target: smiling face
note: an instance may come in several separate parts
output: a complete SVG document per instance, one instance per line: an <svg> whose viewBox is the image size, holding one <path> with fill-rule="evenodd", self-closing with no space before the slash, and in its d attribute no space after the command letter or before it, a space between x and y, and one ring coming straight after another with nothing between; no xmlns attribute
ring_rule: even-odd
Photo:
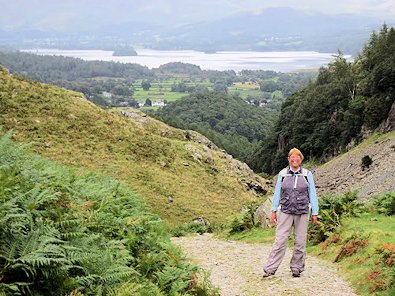
<svg viewBox="0 0 395 296"><path fill-rule="evenodd" d="M289 164L290 166L293 170L297 170L299 168L302 161L302 159L300 155L298 154L292 154L292 155L288 157Z"/></svg>

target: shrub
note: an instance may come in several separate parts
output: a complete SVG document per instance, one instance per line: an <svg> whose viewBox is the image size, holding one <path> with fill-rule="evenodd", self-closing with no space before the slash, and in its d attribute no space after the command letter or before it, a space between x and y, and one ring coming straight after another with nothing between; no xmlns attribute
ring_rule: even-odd
<svg viewBox="0 0 395 296"><path fill-rule="evenodd" d="M199 233L197 234L209 233L213 232L213 228L211 224L206 224L194 222L190 222L176 227L170 231L173 236L177 237L184 236L189 233Z"/></svg>
<svg viewBox="0 0 395 296"><path fill-rule="evenodd" d="M230 231L228 231L232 234L237 233L250 229L250 228L241 221L240 222L239 218L235 217L230 224Z"/></svg>
<svg viewBox="0 0 395 296"><path fill-rule="evenodd" d="M326 195L319 199L319 207L320 209L317 223L309 225L308 234L309 239L313 244L317 244L324 241L336 231L341 225L341 218L349 216L355 216L359 213L361 208L361 204L357 202L358 195L356 191L351 191L344 194L336 195Z"/></svg>
<svg viewBox="0 0 395 296"><path fill-rule="evenodd" d="M243 207L244 212L240 221L238 217L233 218L235 219L230 223L230 233L232 234L252 229L259 225L255 221L254 215L256 211L260 204L260 203L256 201L252 201L245 204Z"/></svg>
<svg viewBox="0 0 395 296"><path fill-rule="evenodd" d="M373 162L372 158L368 155L365 155L361 160L361 167L363 171L365 168L369 168L370 166Z"/></svg>
<svg viewBox="0 0 395 296"><path fill-rule="evenodd" d="M368 280L371 285L369 289L371 293L378 291L382 291L395 288L395 282L394 280L395 276L395 270L393 266L395 258L395 246L390 243L384 243L378 248L376 248L375 252L379 257L379 261L375 263L376 269L370 272ZM390 293L389 295L394 295Z"/></svg>
<svg viewBox="0 0 395 296"><path fill-rule="evenodd" d="M387 193L380 195L374 197L372 201L375 210L379 213L381 213L387 215L394 215L395 213L395 192L387 192Z"/></svg>
<svg viewBox="0 0 395 296"><path fill-rule="evenodd" d="M376 249L376 253L379 254L384 264L390 267L394 265L395 257L395 245L394 245L390 243L383 243L381 247Z"/></svg>

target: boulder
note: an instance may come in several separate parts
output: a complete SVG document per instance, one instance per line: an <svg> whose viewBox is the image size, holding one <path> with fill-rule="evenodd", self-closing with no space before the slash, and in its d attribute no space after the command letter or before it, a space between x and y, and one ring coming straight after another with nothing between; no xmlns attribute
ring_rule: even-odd
<svg viewBox="0 0 395 296"><path fill-rule="evenodd" d="M192 223L194 224L203 225L201 226L206 226L206 227L210 225L209 221L203 217L202 216L198 216L200 217L195 217L197 218L193 219Z"/></svg>
<svg viewBox="0 0 395 296"><path fill-rule="evenodd" d="M144 125L149 123L149 118L143 113L139 111L129 109L128 111L124 111L124 110L119 111L119 114L139 124Z"/></svg>
<svg viewBox="0 0 395 296"><path fill-rule="evenodd" d="M220 150L214 143L204 136L200 134L197 132L190 130L185 130L184 133L185 139L189 141L195 142L203 145L211 149L216 151Z"/></svg>
<svg viewBox="0 0 395 296"><path fill-rule="evenodd" d="M211 166L215 165L213 155L211 150L205 146L200 147L196 145L192 144L186 144L185 146L186 150L190 151L191 155L191 156L195 162L202 164L203 163L209 164Z"/></svg>
<svg viewBox="0 0 395 296"><path fill-rule="evenodd" d="M260 223L262 228L268 228L274 226L271 224L272 202L270 198L269 198L259 206L254 215L255 222L256 221Z"/></svg>

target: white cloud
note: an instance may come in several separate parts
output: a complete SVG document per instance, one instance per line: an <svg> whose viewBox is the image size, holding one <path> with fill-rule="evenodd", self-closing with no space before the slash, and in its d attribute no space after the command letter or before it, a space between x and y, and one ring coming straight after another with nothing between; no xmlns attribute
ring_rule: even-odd
<svg viewBox="0 0 395 296"><path fill-rule="evenodd" d="M328 0L211 0L114 0L68 0L64 1L44 0L0 0L0 27L36 24L44 24L46 20L52 20L54 16L60 15L57 23L60 27L63 21L65 25L78 19L98 20L112 22L141 21L156 22L192 22L225 17L238 12L250 11L258 15L264 9L271 7L289 7L299 10L327 13L351 13L377 17L382 21L393 22L395 18L395 0L344 0L340 1Z"/></svg>
<svg viewBox="0 0 395 296"><path fill-rule="evenodd" d="M269 7L290 7L298 10L313 11L318 11L324 13L345 13L360 14L369 16L384 17L391 17L395 18L395 0L344 0L340 1L328 0L264 0L266 1L258 0L247 0L243 1L233 0L221 0L235 6L242 10L248 10L256 12Z"/></svg>

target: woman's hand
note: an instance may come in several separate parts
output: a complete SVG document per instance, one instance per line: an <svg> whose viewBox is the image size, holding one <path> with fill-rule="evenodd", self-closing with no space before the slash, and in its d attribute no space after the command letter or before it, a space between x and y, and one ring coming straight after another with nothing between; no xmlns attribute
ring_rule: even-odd
<svg viewBox="0 0 395 296"><path fill-rule="evenodd" d="M271 221L272 225L276 225L277 223L277 217L276 212L272 212L271 219Z"/></svg>
<svg viewBox="0 0 395 296"><path fill-rule="evenodd" d="M317 223L317 215L312 215L312 222L313 224Z"/></svg>

